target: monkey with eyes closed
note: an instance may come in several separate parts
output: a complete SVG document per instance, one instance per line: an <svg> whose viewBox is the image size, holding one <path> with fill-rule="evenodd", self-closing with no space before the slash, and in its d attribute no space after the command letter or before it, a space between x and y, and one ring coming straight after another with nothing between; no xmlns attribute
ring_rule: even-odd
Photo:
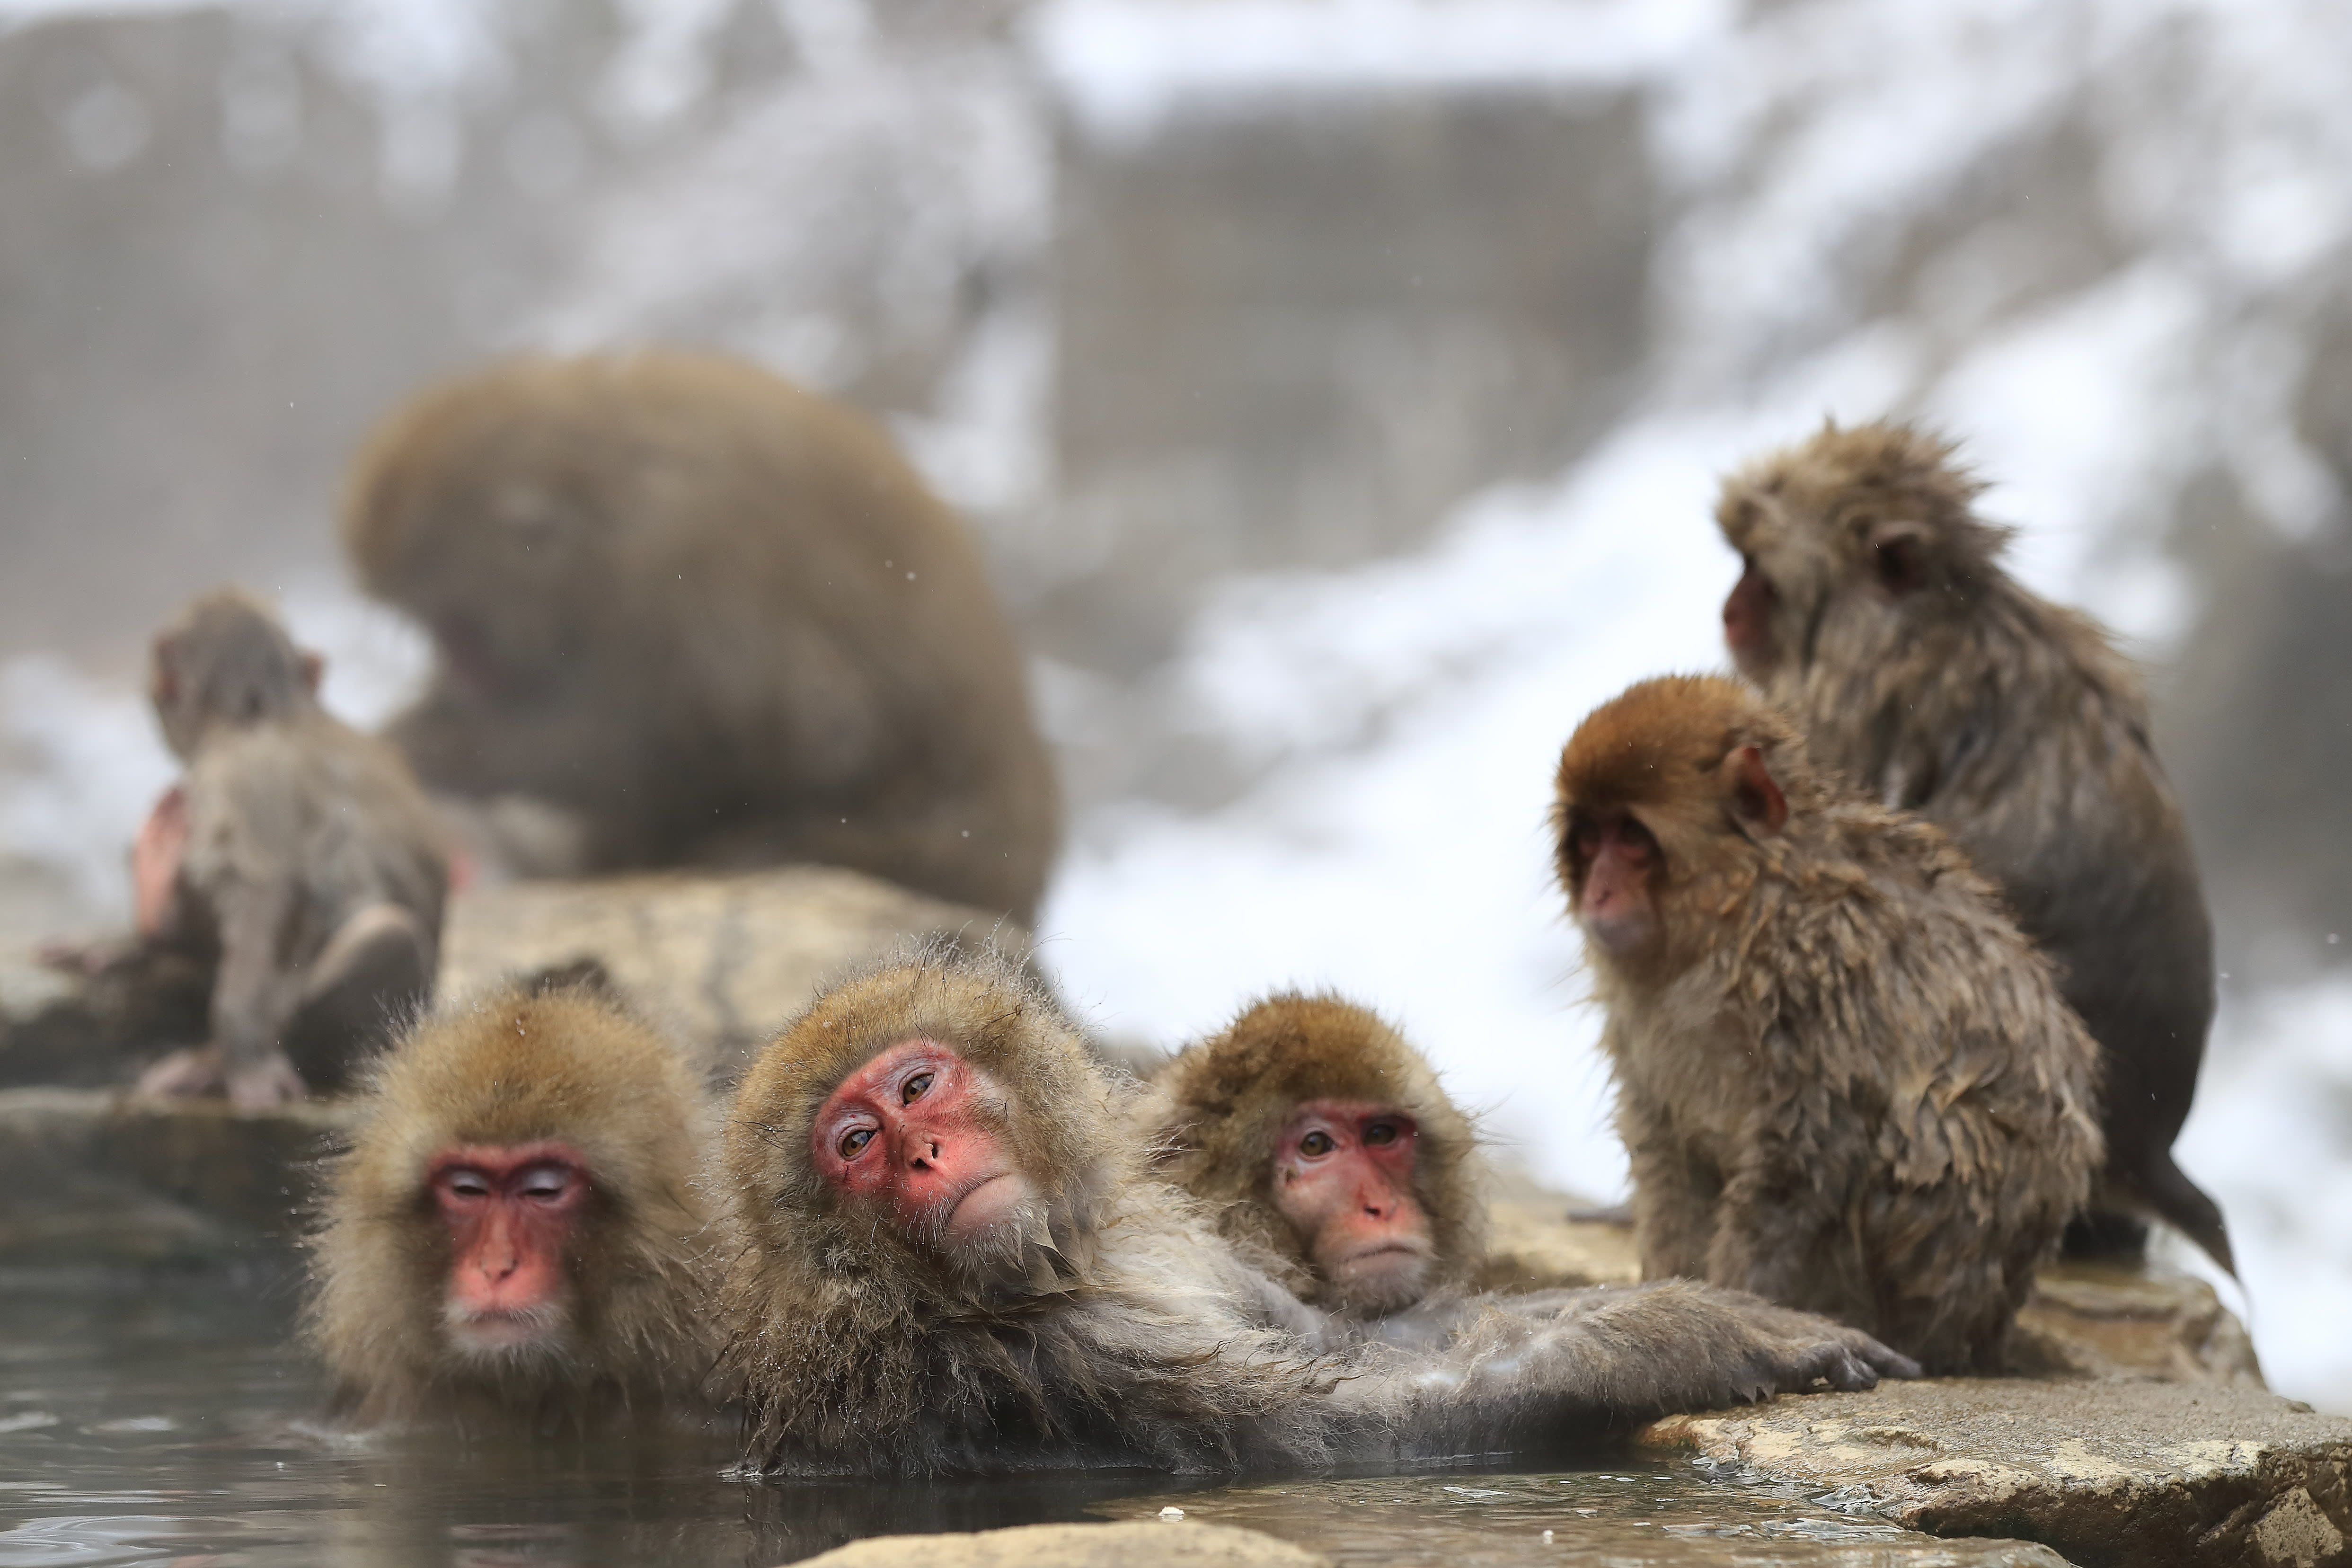
<svg viewBox="0 0 2352 1568"><path fill-rule="evenodd" d="M1468 1279L1486 1251L1483 1170L1472 1125L1447 1098L1426 1060L1375 1013L1334 995L1273 995L1244 1010L1224 1030L1180 1052L1155 1078L1137 1112L1154 1170L1213 1208L1221 1234L1262 1254L1292 1293L1327 1310L1369 1319L1386 1317Z"/></svg>
<svg viewBox="0 0 2352 1568"><path fill-rule="evenodd" d="M1748 689L1722 678L1675 677L1641 682L1586 718L1564 749L1557 780L1558 868L1586 942L1620 1095L1618 1120L1633 1167L1634 1233L1645 1277L1689 1276L1847 1321L1938 1371L2001 1371L2011 1322L2099 1163L2095 1046L2058 992L2049 965L1939 829L1864 800L1810 765L1795 728Z"/></svg>
<svg viewBox="0 0 2352 1568"><path fill-rule="evenodd" d="M170 1095L226 1094L243 1107L343 1088L360 1061L430 994L436 965L447 868L430 807L396 753L329 716L316 700L320 661L297 647L265 605L234 589L199 598L154 639L150 694L167 743L186 766L183 780L155 806L132 851L137 931L127 948L54 949L44 956L101 984L124 974L134 990L152 976L184 968L208 1000L209 1041L163 1058L141 1079L142 1090Z"/></svg>
<svg viewBox="0 0 2352 1568"><path fill-rule="evenodd" d="M1951 445L1901 425L1827 426L1810 441L1765 458L1725 482L1717 518L1744 569L1723 610L1726 641L1740 671L1799 724L1815 763L1843 773L1884 805L1916 812L1945 830L2000 889L2020 927L2055 960L2063 994L2102 1049L2106 1164L2068 1244L2076 1252L2138 1251L2147 1214L2174 1224L2228 1269L2234 1264L2221 1209L2179 1169L2169 1152L2189 1110L2215 1001L2212 933L2183 816L2150 744L2147 708L2137 674L2090 617L2040 599L2010 576L2000 562L2012 531L1982 521L1972 505L1982 486L1956 464Z"/></svg>
<svg viewBox="0 0 2352 1568"><path fill-rule="evenodd" d="M1051 1001L1003 962L931 952L856 974L822 995L768 1047L738 1090L713 1177L727 1209L719 1313L728 1336L719 1374L745 1399L749 1468L791 1475L908 1476L1108 1465L1181 1470L1313 1469L1345 1461L1398 1461L1587 1439L1653 1415L1812 1386L1862 1387L1916 1367L1858 1331L1693 1282L1570 1293L1539 1313L1470 1308L1441 1351L1368 1343L1296 1296L1215 1233L1194 1199L1146 1174L1129 1106Z"/></svg>
<svg viewBox="0 0 2352 1568"><path fill-rule="evenodd" d="M545 1428L703 1418L710 1408L698 1389L716 1346L706 1314L701 1205L693 1180L708 1123L699 1087L678 1052L584 984L535 994L517 990L416 1028L383 1059L350 1152L331 1169L323 1229L316 1240L309 1333L335 1377L334 1413L355 1426L439 1421Z"/></svg>

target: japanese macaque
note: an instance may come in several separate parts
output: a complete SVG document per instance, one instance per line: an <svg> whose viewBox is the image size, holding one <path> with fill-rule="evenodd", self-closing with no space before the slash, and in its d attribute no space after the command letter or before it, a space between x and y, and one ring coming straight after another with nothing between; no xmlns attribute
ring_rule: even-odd
<svg viewBox="0 0 2352 1568"><path fill-rule="evenodd" d="M1209 1207L1223 1236L1265 1257L1271 1272L1299 1300L1339 1312L1375 1318L1412 1306L1434 1290L1462 1286L1484 1256L1486 1222L1481 1165L1474 1130L1444 1093L1426 1060L1373 1012L1336 996L1286 994L1247 1007L1225 1030L1181 1052L1153 1080L1137 1118L1153 1169Z"/></svg>
<svg viewBox="0 0 2352 1568"><path fill-rule="evenodd" d="M2020 927L2055 961L2063 994L2102 1047L2106 1163L2070 1249L2137 1252L2147 1214L2175 1225L2228 1269L2234 1262L2220 1208L2177 1167L2169 1152L2189 1110L2215 1000L2212 933L2182 814L2151 748L2147 704L2135 672L2095 621L2028 593L2000 565L2011 531L1981 521L1972 509L1982 486L1956 464L1952 446L1902 426L1827 426L1808 443L1768 457L1725 482L1717 521L1745 567L1723 610L1727 642L1740 671L1796 721L1817 763L1843 773L1886 806L1916 812L1944 829L2000 889Z"/></svg>
<svg viewBox="0 0 2352 1568"><path fill-rule="evenodd" d="M502 822L529 825L504 850L539 874L801 861L845 866L955 901L1032 921L1058 838L1058 786L1030 708L1021 656L966 531L868 419L747 364L704 354L660 353L509 362L427 393L386 424L358 464L344 515L344 540L367 590L422 620L439 653L430 689L388 731L430 788L477 802L479 829L497 841Z"/></svg>
<svg viewBox="0 0 2352 1568"><path fill-rule="evenodd" d="M1099 1466L1199 1470L1291 1468L1554 1445L1659 1414L1831 1383L1850 1389L1914 1367L1864 1334L1696 1283L1560 1294L1522 1311L1468 1302L1444 1350L1422 1352L1367 1342L1293 1295L1217 1234L1201 1205L1145 1173L1130 1102L1047 998L1002 961L932 951L867 971L823 994L767 1048L737 1093L714 1178L729 1223L719 1310L728 1336L719 1373L746 1400L749 1466L772 1473L887 1476Z"/></svg>
<svg viewBox="0 0 2352 1568"><path fill-rule="evenodd" d="M664 1040L583 984L558 984L535 992L516 988L469 1012L425 1023L384 1057L350 1152L333 1167L315 1251L310 1334L334 1377L336 1415L358 1426L443 1420L569 1428L619 1419L698 1418L708 1411L698 1391L713 1355L701 1259L703 1215L692 1181L709 1122L695 1075Z"/></svg>
<svg viewBox="0 0 2352 1568"><path fill-rule="evenodd" d="M1861 799L1810 766L1794 727L1745 687L1722 678L1674 677L1640 683L1588 716L1566 746L1557 778L1558 868L1584 935L1620 1094L1618 1121L1632 1163L1635 1237L1645 1277L1688 1276L1843 1319L1939 1371L2000 1371L2012 1319L2099 1163L2095 1046L2059 994L2050 967L1941 831L1917 818Z"/></svg>
<svg viewBox="0 0 2352 1568"><path fill-rule="evenodd" d="M209 986L209 1040L157 1061L139 1082L143 1091L168 1095L226 1094L247 1108L346 1087L356 1067L428 998L436 974L447 867L429 805L397 754L330 717L315 700L320 661L297 648L265 605L233 589L199 598L152 645L151 697L168 745L185 765L184 779L153 809L132 850L137 934L124 951L49 956L105 984L108 970L146 976L139 984Z"/></svg>

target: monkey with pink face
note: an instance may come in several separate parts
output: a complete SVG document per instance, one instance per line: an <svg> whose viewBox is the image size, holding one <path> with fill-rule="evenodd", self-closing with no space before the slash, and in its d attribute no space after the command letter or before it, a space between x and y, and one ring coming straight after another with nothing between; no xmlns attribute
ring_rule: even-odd
<svg viewBox="0 0 2352 1568"><path fill-rule="evenodd" d="M931 950L864 972L823 994L769 1046L739 1089L710 1183L722 1207L719 1385L744 1404L748 1468L773 1474L909 1476L1097 1466L1202 1471L1319 1469L1339 1462L1406 1462L1450 1454L1557 1447L1665 1413L1829 1385L1857 1389L1917 1368L1861 1331L1691 1281L1554 1294L1521 1311L1483 1298L1465 1302L1434 1348L1380 1343L1288 1289L1252 1249L1221 1237L1205 1205L1148 1173L1129 1091L1108 1079L1054 1002L1003 961Z"/></svg>

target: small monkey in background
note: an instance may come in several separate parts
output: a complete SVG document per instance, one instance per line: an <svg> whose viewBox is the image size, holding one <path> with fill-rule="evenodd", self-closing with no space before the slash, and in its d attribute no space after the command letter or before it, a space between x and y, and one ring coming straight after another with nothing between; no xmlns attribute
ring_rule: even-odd
<svg viewBox="0 0 2352 1568"><path fill-rule="evenodd" d="M1182 1051L1155 1076L1137 1113L1154 1171L1209 1205L1224 1237L1264 1254L1293 1295L1328 1310L1374 1319L1411 1307L1433 1291L1464 1286L1484 1259L1486 1226L1482 1166L1472 1125L1448 1099L1425 1059L1377 1015L1336 995L1276 994L1245 1009L1225 1030Z"/></svg>
<svg viewBox="0 0 2352 1568"><path fill-rule="evenodd" d="M1368 1343L1290 1292L1214 1231L1193 1199L1147 1174L1130 1104L1051 1000L1001 960L930 951L870 969L822 994L768 1047L738 1091L712 1179L728 1211L719 1311L728 1333L719 1373L745 1399L748 1467L775 1474L887 1477L1095 1466L1213 1471L1401 1461L1590 1439L1648 1415L1811 1387L1817 1378L1851 1389L1917 1368L1858 1331L1690 1281L1561 1294L1537 1314L1482 1304L1438 1352Z"/></svg>
<svg viewBox="0 0 2352 1568"><path fill-rule="evenodd" d="M1674 677L1640 683L1588 716L1565 747L1557 779L1558 866L1609 1017L1603 1037L1620 1087L1619 1124L1632 1163L1635 1235L1645 1277L1690 1276L1854 1323L1937 1372L2001 1371L2011 1322L2097 1169L2096 1047L2059 994L2049 965L1940 830L1861 799L1808 764L1795 728L1749 690L1728 679Z"/></svg>
<svg viewBox="0 0 2352 1568"><path fill-rule="evenodd" d="M1817 763L1843 773L1887 807L1916 812L1944 829L2000 889L2020 927L2055 960L2063 992L2102 1050L2106 1166L2068 1241L2074 1251L2137 1253L2144 1237L2140 1213L2168 1220L2231 1270L2233 1258L2220 1207L2175 1164L2170 1149L2189 1110L2215 1002L2212 931L2183 816L2151 747L2147 703L2135 671L2092 619L2027 592L2000 565L2012 531L1979 520L1972 504L1983 487L1956 464L1952 446L1902 425L1828 426L1809 442L1765 458L1725 482L1717 517L1744 571L1723 609L1726 640L1739 670L1797 722Z"/></svg>
<svg viewBox="0 0 2352 1568"><path fill-rule="evenodd" d="M692 1182L707 1115L694 1075L667 1043L583 984L541 992L509 991L467 1013L425 1024L384 1056L351 1150L333 1168L314 1256L310 1334L335 1378L334 1413L355 1426L446 1419L551 1427L621 1419L699 1418L709 1409L696 1391L717 1347L706 1323L700 1251L703 1216Z"/></svg>
<svg viewBox="0 0 2352 1568"><path fill-rule="evenodd" d="M209 1041L159 1060L140 1081L142 1091L173 1095L224 1093L246 1108L344 1087L357 1063L428 998L436 973L447 870L434 819L423 795L395 753L327 715L316 700L320 661L297 648L265 605L235 589L199 598L153 642L150 696L168 745L186 768L182 783L165 795L142 829L132 857L137 931L128 954L48 954L64 966L135 968L160 955L185 956L210 978Z"/></svg>

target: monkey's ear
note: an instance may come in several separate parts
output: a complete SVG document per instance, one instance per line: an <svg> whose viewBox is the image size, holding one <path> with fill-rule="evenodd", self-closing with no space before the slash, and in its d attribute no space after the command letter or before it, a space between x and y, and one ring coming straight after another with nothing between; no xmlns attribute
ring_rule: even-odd
<svg viewBox="0 0 2352 1568"><path fill-rule="evenodd" d="M1882 585L1899 597L1926 585L1928 530L1916 522L1899 521L1882 523L1872 529L1869 538L1874 573Z"/></svg>
<svg viewBox="0 0 2352 1568"><path fill-rule="evenodd" d="M304 686L314 700L318 695L323 675L323 657L317 653L308 650L299 650L298 657L300 677Z"/></svg>
<svg viewBox="0 0 2352 1568"><path fill-rule="evenodd" d="M1790 812L1783 793L1770 773L1757 745L1749 744L1734 750L1723 764L1729 784L1735 810L1746 822L1768 834L1778 834L1784 826Z"/></svg>

